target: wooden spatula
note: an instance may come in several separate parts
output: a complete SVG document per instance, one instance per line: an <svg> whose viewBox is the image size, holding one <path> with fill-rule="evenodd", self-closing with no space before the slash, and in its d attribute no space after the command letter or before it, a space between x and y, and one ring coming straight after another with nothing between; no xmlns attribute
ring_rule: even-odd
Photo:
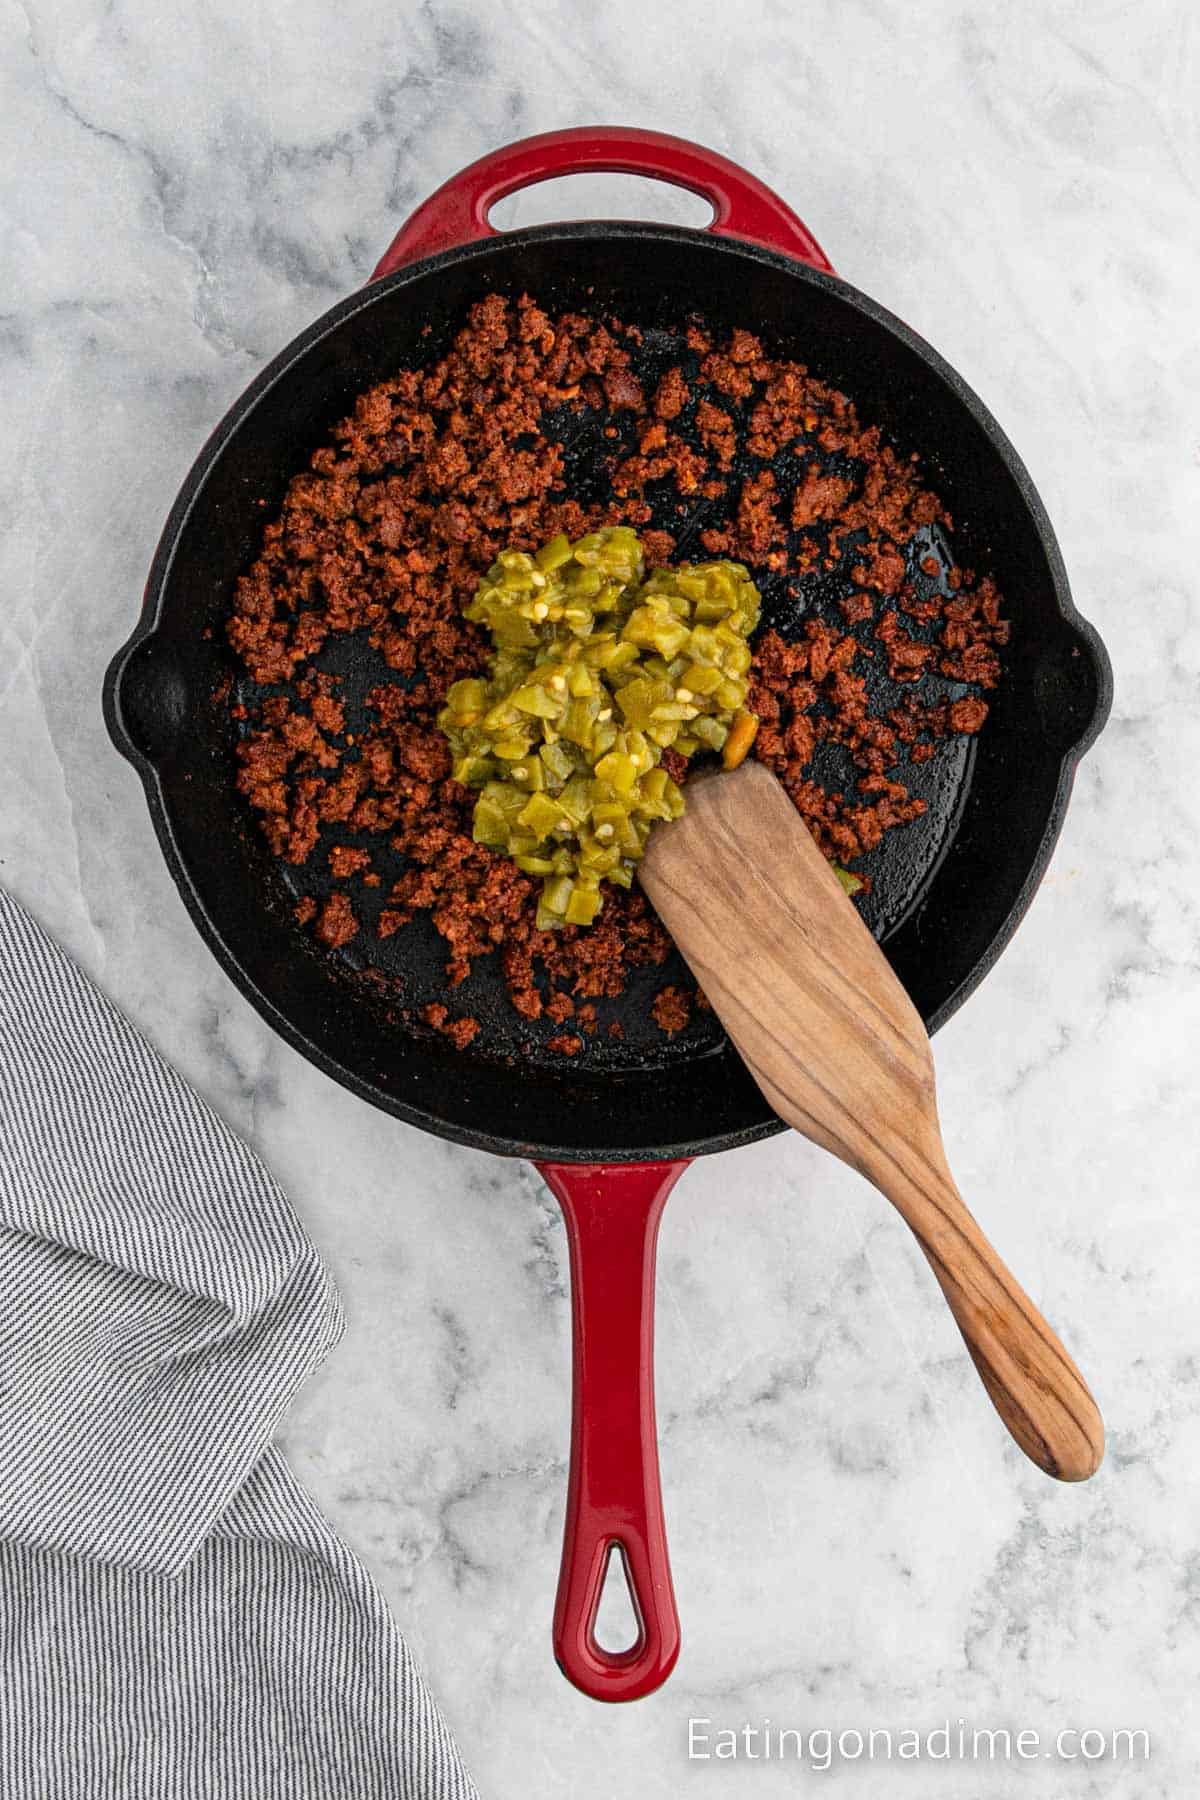
<svg viewBox="0 0 1200 1800"><path fill-rule="evenodd" d="M1098 1409L1074 1362L1000 1260L968 1210L951 1178L940 1135L930 1043L920 1017L779 783L761 765L751 762L732 772L697 778L687 786L687 813L653 831L641 867L641 881L772 1109L789 1124L863 1174L892 1202L914 1233L944 1293L989 1395L1015 1441L1045 1472L1064 1480L1086 1480L1101 1464L1105 1434Z"/></svg>

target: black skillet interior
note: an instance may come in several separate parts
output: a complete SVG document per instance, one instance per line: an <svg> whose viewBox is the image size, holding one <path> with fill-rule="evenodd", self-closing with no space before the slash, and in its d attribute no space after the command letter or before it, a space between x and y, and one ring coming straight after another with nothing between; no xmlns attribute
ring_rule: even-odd
<svg viewBox="0 0 1200 1800"><path fill-rule="evenodd" d="M1023 467L979 401L921 341L865 297L784 257L661 225L544 227L453 252L393 277L334 308L263 373L214 434L189 477L160 542L138 631L114 661L105 693L110 729L144 776L159 836L192 914L229 973L279 1030L328 1072L384 1108L436 1132L503 1152L600 1161L694 1154L750 1141L780 1128L711 1018L668 1043L646 1019L649 996L673 971L648 971L602 1017L622 1020L624 1045L603 1040L568 1064L510 1010L496 971L483 965L452 999L485 1023L476 1048L460 1054L396 1014L443 994L444 947L425 919L381 945L364 931L341 960L316 950L290 917L294 896L231 785L233 729L221 690L236 673L221 632L232 589L288 483L361 391L398 368L439 356L473 300L490 291L533 293L545 308L612 312L645 334L638 362L647 378L679 359L679 324L696 312L719 334L741 324L852 396L864 421L880 423L898 448L920 452L924 473L954 516L953 560L996 576L1014 626L1003 680L980 738L956 741L905 780L930 803L926 818L893 834L863 866L875 879L867 916L932 1031L964 999L1005 945L1041 875L1062 821L1075 761L1103 723L1110 691L1107 659L1092 630L1074 613L1053 535ZM808 610L829 607L847 588L838 578L812 578L790 597L785 580L765 585L765 619L789 634ZM595 424L568 422L567 467L571 492L599 495L604 444ZM352 698L385 674L359 642L330 656ZM702 512L683 518L662 514L686 556L703 524ZM949 552L934 538L913 546L917 559Z"/></svg>

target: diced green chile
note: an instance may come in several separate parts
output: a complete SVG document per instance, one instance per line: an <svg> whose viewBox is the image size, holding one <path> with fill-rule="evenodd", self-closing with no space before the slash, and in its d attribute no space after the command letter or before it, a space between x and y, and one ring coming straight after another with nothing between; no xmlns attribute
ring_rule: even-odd
<svg viewBox="0 0 1200 1800"><path fill-rule="evenodd" d="M475 840L511 855L519 867L544 879L536 921L541 929L590 924L601 910L605 880L628 889L652 824L683 812L683 794L659 763L666 748L684 757L751 740L756 723L745 709L750 661L749 637L759 619L760 596L745 566L725 560L657 570L647 577L639 539L628 526L593 531L573 544L561 535L535 553L503 551L481 582L464 616L487 627L494 643L487 674L453 684L438 719L452 746L454 777L479 792L474 814Z"/></svg>

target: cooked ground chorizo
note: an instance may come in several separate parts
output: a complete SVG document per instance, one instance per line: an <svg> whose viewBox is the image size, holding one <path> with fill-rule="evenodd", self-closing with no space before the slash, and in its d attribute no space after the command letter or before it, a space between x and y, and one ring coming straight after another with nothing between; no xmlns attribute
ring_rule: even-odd
<svg viewBox="0 0 1200 1800"><path fill-rule="evenodd" d="M678 986L668 985L660 990L652 1004L652 1014L659 1027L664 1033L671 1035L684 1029L690 1017L691 1007L687 995Z"/></svg>
<svg viewBox="0 0 1200 1800"><path fill-rule="evenodd" d="M446 1037L459 1050L465 1049L474 1039L481 1028L478 1020L470 1016L451 1018L448 1007L441 1003L433 1003L423 1008L420 1015L423 1022Z"/></svg>
<svg viewBox="0 0 1200 1800"><path fill-rule="evenodd" d="M327 899L319 914L315 929L319 940L330 948L339 948L352 940L357 934L359 925L347 894L335 893Z"/></svg>
<svg viewBox="0 0 1200 1800"><path fill-rule="evenodd" d="M425 912L446 944L448 984L461 983L478 957L496 954L516 1013L562 1026L549 1044L575 1056L596 1026L595 1002L620 996L631 969L663 965L671 942L639 890L614 895L592 927L536 930L537 883L470 837L474 795L454 782L436 715L451 684L484 666L487 639L461 612L500 547L534 550L560 532L573 539L603 524L636 526L651 566L706 552L747 562L755 578L787 581L801 601L805 576L840 579L844 594L759 635L748 703L761 722L752 753L777 773L826 856L847 864L925 810L904 782L905 765L927 761L945 739L981 730L1009 631L995 583L952 568L944 577L927 535L952 524L917 465L860 422L852 401L741 329L719 344L697 320L681 328L678 366L637 365L642 336L613 320L546 312L531 299L490 295L474 306L446 356L373 387L295 478L235 596L227 639L257 690L232 691L227 702L241 729L237 781L275 854L300 870L322 861L349 890L298 901L295 917L335 950L369 929L386 936ZM350 633L364 634L392 676L367 694L365 728L350 731L337 676L317 661ZM612 487L605 501L570 497L569 443L589 421L600 430ZM675 1033L704 1002L668 985L651 1004L659 1029ZM834 792L814 777L814 757L822 744L839 745L855 774ZM424 1022L461 1046L476 1037L479 1022L430 1008ZM362 928L350 894L385 879L390 884L377 923ZM902 692L872 703L863 672L875 664Z"/></svg>
<svg viewBox="0 0 1200 1800"><path fill-rule="evenodd" d="M337 879L346 879L366 869L370 862L369 852L362 848L339 844L332 847L329 853L329 863L332 874Z"/></svg>

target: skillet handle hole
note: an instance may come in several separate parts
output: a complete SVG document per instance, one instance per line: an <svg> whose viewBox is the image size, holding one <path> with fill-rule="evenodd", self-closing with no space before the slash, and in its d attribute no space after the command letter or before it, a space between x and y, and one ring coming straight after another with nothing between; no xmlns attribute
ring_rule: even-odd
<svg viewBox="0 0 1200 1800"><path fill-rule="evenodd" d="M499 232L570 220L603 219L642 220L704 230L711 225L716 215L712 203L702 196L660 180L631 174L588 172L552 178L506 195L489 210L489 224Z"/></svg>
<svg viewBox="0 0 1200 1800"><path fill-rule="evenodd" d="M610 1655L618 1655L635 1649L642 1635L642 1624L634 1602L624 1555L620 1545L615 1543L609 1547L591 1634L600 1650Z"/></svg>

